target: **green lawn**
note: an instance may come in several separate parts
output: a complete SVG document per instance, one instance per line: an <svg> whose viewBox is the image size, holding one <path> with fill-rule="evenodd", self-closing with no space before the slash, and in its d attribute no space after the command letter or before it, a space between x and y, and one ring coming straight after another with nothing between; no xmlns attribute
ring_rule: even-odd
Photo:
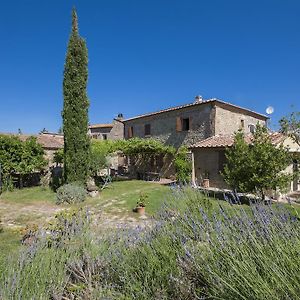
<svg viewBox="0 0 300 300"><path fill-rule="evenodd" d="M0 201L4 201L9 202L18 203L23 205L34 204L38 202L40 203L44 202L54 204L55 202L55 194L51 189L40 187L30 187L32 188L15 189L14 191L10 192L5 192L0 195Z"/></svg>
<svg viewBox="0 0 300 300"><path fill-rule="evenodd" d="M136 205L141 193L142 193L148 196L146 200L146 210L147 214L152 215L160 208L166 198L170 196L171 192L169 187L160 185L156 183L134 180L129 181L123 181L115 182L109 186L100 193L100 197L95 199L88 199L86 203L91 206L96 205L96 204L101 206L101 204L109 203L109 201L115 200L114 204L106 207L102 207L104 211L112 213L117 209L121 209L127 212L132 212L132 210Z"/></svg>

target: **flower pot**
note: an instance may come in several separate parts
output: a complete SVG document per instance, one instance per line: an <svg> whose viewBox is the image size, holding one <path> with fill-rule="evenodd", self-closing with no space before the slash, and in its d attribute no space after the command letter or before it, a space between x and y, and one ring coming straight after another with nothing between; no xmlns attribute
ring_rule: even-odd
<svg viewBox="0 0 300 300"><path fill-rule="evenodd" d="M145 213L145 207L139 206L137 207L136 208L136 212L140 214L140 215L144 215Z"/></svg>
<svg viewBox="0 0 300 300"><path fill-rule="evenodd" d="M209 188L209 180L210 179L207 178L203 179L203 180L202 184L204 188Z"/></svg>

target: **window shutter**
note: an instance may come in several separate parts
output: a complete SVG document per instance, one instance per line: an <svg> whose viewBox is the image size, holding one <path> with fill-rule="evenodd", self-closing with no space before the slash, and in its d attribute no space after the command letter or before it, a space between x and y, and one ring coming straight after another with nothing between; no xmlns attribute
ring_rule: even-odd
<svg viewBox="0 0 300 300"><path fill-rule="evenodd" d="M131 126L129 127L128 128L128 138L132 138L133 134L133 127Z"/></svg>
<svg viewBox="0 0 300 300"><path fill-rule="evenodd" d="M190 115L189 120L189 130L192 130L192 118Z"/></svg>
<svg viewBox="0 0 300 300"><path fill-rule="evenodd" d="M177 132L181 132L182 130L182 118L181 117L177 117L176 120L176 130Z"/></svg>

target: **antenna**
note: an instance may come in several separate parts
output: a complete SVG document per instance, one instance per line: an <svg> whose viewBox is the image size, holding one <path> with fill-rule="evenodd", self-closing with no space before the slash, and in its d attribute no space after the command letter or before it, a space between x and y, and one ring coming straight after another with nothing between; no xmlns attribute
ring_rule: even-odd
<svg viewBox="0 0 300 300"><path fill-rule="evenodd" d="M268 106L266 109L266 113L270 116L274 111L274 108L272 106ZM268 118L270 119L266 121L266 123L267 129L270 125L271 118Z"/></svg>
<svg viewBox="0 0 300 300"><path fill-rule="evenodd" d="M274 108L272 106L268 106L266 109L266 113L269 115L270 115L274 112Z"/></svg>

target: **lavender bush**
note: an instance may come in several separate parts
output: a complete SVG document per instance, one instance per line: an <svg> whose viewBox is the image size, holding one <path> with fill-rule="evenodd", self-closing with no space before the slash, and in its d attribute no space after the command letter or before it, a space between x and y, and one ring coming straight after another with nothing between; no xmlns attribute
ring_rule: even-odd
<svg viewBox="0 0 300 300"><path fill-rule="evenodd" d="M191 189L174 189L173 198L168 200L156 219L155 225L150 228L119 228L115 231L101 231L97 228L88 229L85 214L70 217L60 216L58 230L59 234L54 230L50 231L51 239L55 242L49 243L49 238L43 238L42 231L36 242L21 255L18 262L10 272L6 272L1 281L0 299L7 299L179 299L300 299L300 289L300 245L299 220L288 208L271 204L254 203L249 206L229 204L225 202L219 202Z"/></svg>

